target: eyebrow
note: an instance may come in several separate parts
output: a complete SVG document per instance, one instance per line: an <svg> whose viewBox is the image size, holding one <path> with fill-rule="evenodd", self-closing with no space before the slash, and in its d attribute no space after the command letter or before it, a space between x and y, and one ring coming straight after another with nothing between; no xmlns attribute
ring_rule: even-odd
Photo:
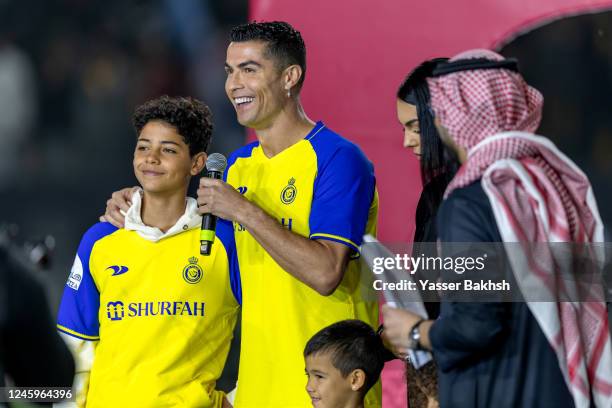
<svg viewBox="0 0 612 408"><path fill-rule="evenodd" d="M249 60L244 62L243 62L239 64L238 65L239 68L242 68L248 65L254 65L258 67L259 67L263 66L259 63L253 60Z"/></svg>
<svg viewBox="0 0 612 408"><path fill-rule="evenodd" d="M410 120L404 124L406 127L410 127L411 126L415 123L418 122L418 118L415 118Z"/></svg>
<svg viewBox="0 0 612 408"><path fill-rule="evenodd" d="M172 141L166 141L162 140L161 143L162 144L169 144L173 145L180 146L180 144L176 142ZM139 137L138 142L146 142L151 143L151 141L149 139L145 138L140 138Z"/></svg>
<svg viewBox="0 0 612 408"><path fill-rule="evenodd" d="M246 61L241 63L236 66L239 68L243 68L246 66L250 65L254 65L258 67L259 67L263 66L259 63L253 60L248 60ZM225 65L225 69L226 68L232 69L232 68L226 61Z"/></svg>

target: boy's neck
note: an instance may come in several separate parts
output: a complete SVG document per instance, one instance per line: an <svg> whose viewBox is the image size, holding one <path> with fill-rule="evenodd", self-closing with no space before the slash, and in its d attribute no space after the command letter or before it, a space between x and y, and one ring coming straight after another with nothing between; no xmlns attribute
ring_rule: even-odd
<svg viewBox="0 0 612 408"><path fill-rule="evenodd" d="M156 227L165 233L172 227L185 212L186 204L186 188L184 192L167 195L144 192L143 197L141 211L141 218L144 224L151 227Z"/></svg>

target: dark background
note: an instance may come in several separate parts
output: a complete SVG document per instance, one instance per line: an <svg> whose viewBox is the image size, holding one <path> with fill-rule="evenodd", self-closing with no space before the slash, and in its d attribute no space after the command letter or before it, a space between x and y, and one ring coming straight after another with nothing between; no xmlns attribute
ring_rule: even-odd
<svg viewBox="0 0 612 408"><path fill-rule="evenodd" d="M606 230L606 241L611 241L610 230L612 226L612 27L612 11L571 17L556 21L519 36L500 50L504 56L518 58L520 69L528 83L543 93L544 97L543 119L538 133L549 138L585 172L591 181Z"/></svg>
<svg viewBox="0 0 612 408"><path fill-rule="evenodd" d="M230 27L247 21L247 0L203 1L199 0L109 1L63 0L0 0L0 212L0 223L17 224L20 230L18 241L40 239L51 234L57 243L50 268L44 275L54 316L82 234L104 213L105 204L112 191L137 184L131 167L136 136L131 126L131 115L136 105L163 94L193 96L211 106L215 128L210 152L229 153L244 143L245 134L224 91L225 72L223 66ZM231 386L231 380L219 384L226 389Z"/></svg>

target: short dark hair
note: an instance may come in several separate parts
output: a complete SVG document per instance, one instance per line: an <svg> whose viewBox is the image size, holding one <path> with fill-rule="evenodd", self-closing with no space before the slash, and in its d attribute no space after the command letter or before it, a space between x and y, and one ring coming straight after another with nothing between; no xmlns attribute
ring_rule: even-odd
<svg viewBox="0 0 612 408"><path fill-rule="evenodd" d="M176 128L178 133L182 136L185 142L189 147L190 156L193 156L198 153L207 151L211 140L213 127L212 120L212 115L210 109L200 101L191 97L170 97L165 95L160 97L146 102L136 108L133 117L133 125L137 135L139 135L145 125L151 121L162 121Z"/></svg>
<svg viewBox="0 0 612 408"><path fill-rule="evenodd" d="M367 392L379 379L388 352L384 347L381 339L368 324L360 320L342 320L322 329L309 340L304 349L304 357L321 353L330 353L332 364L346 378L353 370L360 369L366 373L366 379L363 394Z"/></svg>
<svg viewBox="0 0 612 408"><path fill-rule="evenodd" d="M299 65L302 69L302 75L296 86L299 91L304 81L306 73L306 51L304 42L300 33L289 24L281 21L261 22L255 22L257 21L236 26L231 30L230 37L230 42L262 41L266 43L268 56L277 59L283 69L291 65Z"/></svg>

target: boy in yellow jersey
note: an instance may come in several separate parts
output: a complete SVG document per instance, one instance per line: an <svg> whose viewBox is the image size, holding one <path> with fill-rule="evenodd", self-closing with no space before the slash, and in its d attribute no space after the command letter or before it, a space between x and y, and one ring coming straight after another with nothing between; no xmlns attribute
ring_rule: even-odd
<svg viewBox="0 0 612 408"><path fill-rule="evenodd" d="M373 167L358 147L326 127L322 122L314 122L305 115L299 96L305 73L305 46L300 33L284 22L248 23L233 29L226 57L226 92L235 108L239 123L255 130L257 140L230 155L224 181L201 178L198 200L200 213L209 213L233 221L243 289L241 353L235 407L240 408L306 408L312 405L304 390L303 359L304 344L320 329L340 320L359 319L378 327L378 309L375 292L362 283L357 259L363 233L375 234L378 204ZM127 189L113 195L107 206L106 219L119 227L124 222L119 211L131 191ZM377 383L366 396L366 407L381 407L381 389Z"/></svg>
<svg viewBox="0 0 612 408"><path fill-rule="evenodd" d="M241 298L240 279L231 223L220 220L217 225L217 239L209 256L200 256L199 228L201 221L195 200L186 196L189 180L203 170L212 131L211 114L207 107L195 99L162 97L137 107L134 116L134 125L138 138L133 161L134 172L143 190L133 194L131 206L126 213L125 229L119 229L106 222L97 223L86 232L80 244L64 293L58 317L58 327L77 356L77 402L80 407L153 407L170 406L193 407L228 407L225 395L214 387L224 367Z"/></svg>
<svg viewBox="0 0 612 408"><path fill-rule="evenodd" d="M386 359L392 354L384 347L381 339L368 324L359 320L345 320L333 324L316 333L307 343L304 350L305 369L308 380L306 390L311 399L313 407L320 408L363 408L365 394L378 381Z"/></svg>

